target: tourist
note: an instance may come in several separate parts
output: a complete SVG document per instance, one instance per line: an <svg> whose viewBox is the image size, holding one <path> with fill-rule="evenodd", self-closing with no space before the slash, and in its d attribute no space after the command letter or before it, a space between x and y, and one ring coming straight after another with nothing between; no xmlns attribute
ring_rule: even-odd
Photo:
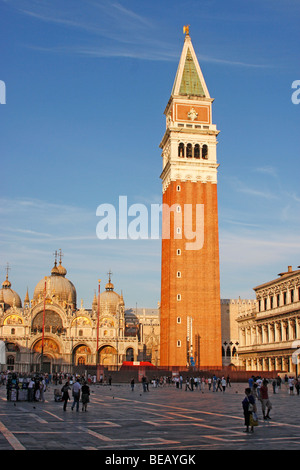
<svg viewBox="0 0 300 470"><path fill-rule="evenodd" d="M76 410L78 413L79 409L79 403L81 386L79 382L79 379L77 379L73 386L72 392L73 398L73 403L71 409L72 411L74 408L76 404Z"/></svg>
<svg viewBox="0 0 300 470"><path fill-rule="evenodd" d="M248 380L249 387L252 391L253 389L254 382L254 378L252 375Z"/></svg>
<svg viewBox="0 0 300 470"><path fill-rule="evenodd" d="M46 392L46 383L44 378L42 377L41 376L40 385L40 401L44 402L45 400L44 395L45 390Z"/></svg>
<svg viewBox="0 0 300 470"><path fill-rule="evenodd" d="M282 381L280 375L278 375L277 378L277 386L280 390L281 388L281 383Z"/></svg>
<svg viewBox="0 0 300 470"><path fill-rule="evenodd" d="M195 390L194 389L194 377L192 376L190 380L191 391Z"/></svg>
<svg viewBox="0 0 300 470"><path fill-rule="evenodd" d="M222 390L221 384L221 380L218 376L217 381L217 385L216 392L220 389L221 392Z"/></svg>
<svg viewBox="0 0 300 470"><path fill-rule="evenodd" d="M69 381L67 381L64 386L63 386L61 390L62 394L62 400L64 404L63 406L63 410L66 411L67 403L70 398L69 394L70 386Z"/></svg>
<svg viewBox="0 0 300 470"><path fill-rule="evenodd" d="M87 404L89 403L90 389L87 383L88 382L83 382L83 384L81 388L82 398L82 411L87 411Z"/></svg>
<svg viewBox="0 0 300 470"><path fill-rule="evenodd" d="M226 388L226 380L224 376L223 376L221 380L222 390L223 388L223 393L225 392Z"/></svg>
<svg viewBox="0 0 300 470"><path fill-rule="evenodd" d="M34 378L30 378L30 380L28 386L28 401L31 402L34 400L34 393L35 391L34 386L35 388L35 383L33 379Z"/></svg>
<svg viewBox="0 0 300 470"><path fill-rule="evenodd" d="M294 378L290 376L288 379L289 393L290 395L294 395Z"/></svg>
<svg viewBox="0 0 300 470"><path fill-rule="evenodd" d="M299 377L295 379L295 386L297 393L297 395L299 395L300 389Z"/></svg>
<svg viewBox="0 0 300 470"><path fill-rule="evenodd" d="M208 379L208 386L209 392L211 389L212 380L210 376Z"/></svg>
<svg viewBox="0 0 300 470"><path fill-rule="evenodd" d="M142 378L142 382L143 392L146 392L147 390L147 383L146 376L143 375Z"/></svg>
<svg viewBox="0 0 300 470"><path fill-rule="evenodd" d="M130 383L131 385L131 390L134 391L134 387L135 383L134 378L132 378Z"/></svg>
<svg viewBox="0 0 300 470"><path fill-rule="evenodd" d="M258 399L260 399L260 388L262 384L263 381L262 381L261 377L259 377L255 380L257 381L255 382L257 386L256 391Z"/></svg>
<svg viewBox="0 0 300 470"><path fill-rule="evenodd" d="M251 414L253 417L253 413L256 413L256 406L255 399L251 393L251 389L246 387L245 392L245 397L243 401L242 400L242 405L244 413L245 422L246 430L243 432L249 432L249 426L251 432L255 432L254 431L253 425L250 424Z"/></svg>
<svg viewBox="0 0 300 470"><path fill-rule="evenodd" d="M185 391L189 390L187 389L191 390L189 383L189 377L187 377L186 380Z"/></svg>
<svg viewBox="0 0 300 470"><path fill-rule="evenodd" d="M269 399L268 393L268 389L267 384L268 386L268 382L265 378L260 388L260 399L262 408L263 418L264 420L268 420L271 419L269 415L271 408L272 410L272 405ZM267 409L267 414L266 412Z"/></svg>
<svg viewBox="0 0 300 470"><path fill-rule="evenodd" d="M217 379L215 375L214 374L212 381L213 379L213 392L217 391L216 390L216 387Z"/></svg>

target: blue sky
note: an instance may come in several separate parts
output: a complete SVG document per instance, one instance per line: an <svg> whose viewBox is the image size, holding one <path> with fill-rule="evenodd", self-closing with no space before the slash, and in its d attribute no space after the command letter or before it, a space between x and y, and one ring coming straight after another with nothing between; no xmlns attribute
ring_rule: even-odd
<svg viewBox="0 0 300 470"><path fill-rule="evenodd" d="M30 298L38 281L50 273L54 260L53 252L61 248L68 278L76 285L79 306L81 300L90 308L99 277L103 290L110 268L116 291L123 292L126 306L156 307L160 297L160 240L99 240L96 236L97 206L104 203L118 205L119 195L127 195L129 205L139 203L147 205L161 202L161 153L159 145L165 130L164 109L169 99L184 41L183 24L190 24L190 35L211 96L215 99L213 106L213 121L219 129L217 156L220 164L218 176L221 287L221 298L254 298L253 287L274 278L291 264L295 269L300 263L299 116L300 106L292 103L292 82L300 79L299 62L299 30L300 4L298 0L227 0L155 1L51 0L0 0L1 59L0 78L6 84L6 105L0 105L1 138L0 143L1 166L1 216L0 257L1 275L4 281L6 262L11 268L9 275L13 287L23 300L28 286Z"/></svg>

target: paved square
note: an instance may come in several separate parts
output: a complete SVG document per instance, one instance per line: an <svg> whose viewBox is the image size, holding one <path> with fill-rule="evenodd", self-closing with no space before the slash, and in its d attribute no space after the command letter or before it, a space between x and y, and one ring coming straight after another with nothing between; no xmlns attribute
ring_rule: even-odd
<svg viewBox="0 0 300 470"><path fill-rule="evenodd" d="M263 422L260 401L258 405L259 425L253 434L244 434L244 421L241 403L244 397L245 384L233 384L224 393L208 391L176 389L173 385L155 388L150 385L149 392L143 392L139 383L132 392L129 384L97 385L91 386L91 399L86 412L71 410L71 402L68 403L67 411L63 412L63 403L54 401L54 385L50 385L45 395L46 399L45 403L7 402L5 385L0 387L0 450L98 450L107 451L109 456L114 451L139 451L144 450L189 452L195 450L294 450L300 448L300 425L299 420L300 396L290 396L284 384L275 396L270 389L269 394L273 407L271 414L272 421Z"/></svg>

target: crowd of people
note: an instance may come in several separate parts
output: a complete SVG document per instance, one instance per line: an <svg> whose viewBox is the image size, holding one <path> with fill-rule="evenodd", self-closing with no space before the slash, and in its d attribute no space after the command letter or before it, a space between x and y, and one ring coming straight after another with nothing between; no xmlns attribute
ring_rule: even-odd
<svg viewBox="0 0 300 470"><path fill-rule="evenodd" d="M6 386L7 396L7 401L18 401L41 402L45 402L45 393L51 383L58 388L54 389L54 401L64 401L64 410L66 409L67 401L71 398L69 394L70 389L74 402L72 406L72 410L76 406L77 412L79 408L79 400L81 399L83 411L87 411L87 403L89 402L90 388L89 386L96 383L96 376L89 375L86 377L75 374L68 373L48 374L37 373L29 375L9 371L0 373L0 385Z"/></svg>
<svg viewBox="0 0 300 470"><path fill-rule="evenodd" d="M230 376L225 377L225 376L218 377L214 375L210 377L190 376L183 377L183 375L179 374L172 377L168 376L155 377L149 380L145 375L142 378L143 391L149 391L149 385L155 388L169 386L174 386L178 389L184 389L185 391L189 390L192 391L196 390L203 391L206 389L209 391L218 392L219 390L224 393L227 387L231 387L231 381ZM131 389L134 390L135 381L132 377L131 382Z"/></svg>
<svg viewBox="0 0 300 470"><path fill-rule="evenodd" d="M77 374L65 373L43 374L39 373L31 374L22 374L8 371L0 373L0 385L6 385L8 401L26 400L30 402L45 402L45 394L50 384L54 385L54 400L62 402L64 411L67 410L68 402L72 400L71 410L79 411L80 403L82 403L82 411L87 411L90 395L90 386L94 384L112 385L112 378L101 375L99 379L94 375L81 376ZM245 418L246 432L253 432L257 419L257 407L260 403L262 411L263 420L267 421L271 419L270 413L272 409L272 405L269 395L269 386L275 395L284 386L290 395L300 394L300 378L286 375L284 377L278 376L268 380L259 376L253 376L249 377L244 399L242 403ZM149 391L149 386L155 388L168 386L187 391L197 391L220 392L225 393L226 389L231 386L230 375L218 377L214 374L210 376L184 376L179 373L172 376L162 376L149 379L144 375L141 380L142 387L144 392ZM130 382L131 390L135 390L135 381L133 377Z"/></svg>

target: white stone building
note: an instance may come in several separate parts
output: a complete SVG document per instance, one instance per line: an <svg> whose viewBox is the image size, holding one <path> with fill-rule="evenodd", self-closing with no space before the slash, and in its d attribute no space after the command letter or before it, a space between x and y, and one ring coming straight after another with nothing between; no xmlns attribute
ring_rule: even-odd
<svg viewBox="0 0 300 470"><path fill-rule="evenodd" d="M244 309L237 319L239 334L239 365L248 370L258 371L265 370L273 370L284 371L294 374L298 374L298 362L299 354L297 350L300 346L300 269L294 270L289 266L287 271L280 273L279 277L254 288L256 295L256 301L253 307Z"/></svg>

